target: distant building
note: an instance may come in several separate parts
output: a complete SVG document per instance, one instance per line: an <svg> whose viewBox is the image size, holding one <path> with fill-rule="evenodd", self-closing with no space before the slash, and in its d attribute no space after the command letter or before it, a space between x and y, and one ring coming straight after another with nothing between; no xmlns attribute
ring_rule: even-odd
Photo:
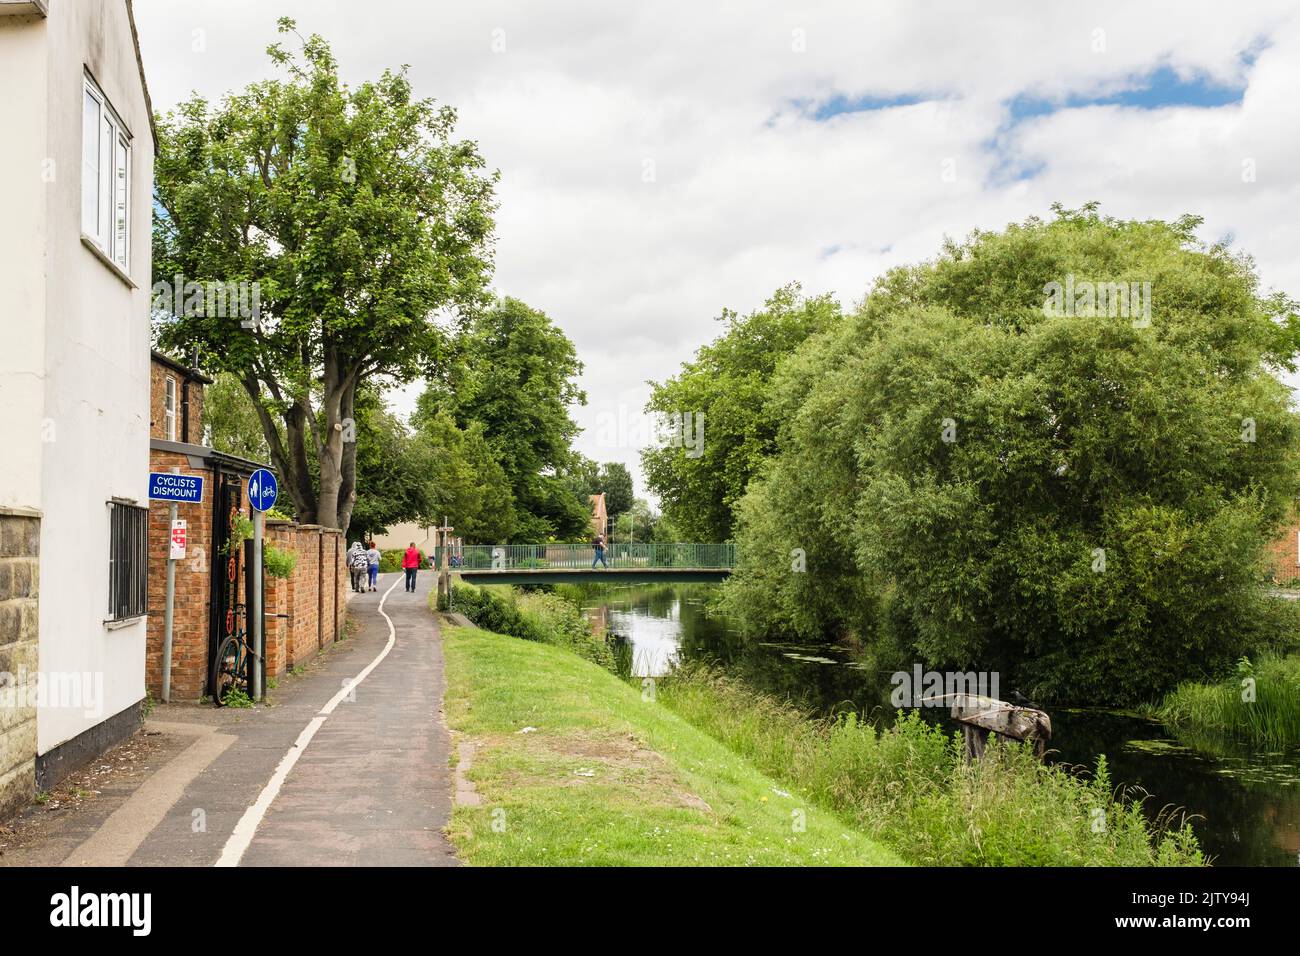
<svg viewBox="0 0 1300 956"><path fill-rule="evenodd" d="M0 200L4 226L0 233L0 541L0 815L12 810L136 729L145 692L146 568L152 188L155 145L151 111L129 0L0 0Z"/></svg>
<svg viewBox="0 0 1300 956"><path fill-rule="evenodd" d="M608 536L608 530L609 520L604 492L588 496L592 511L591 524L593 535L600 534Z"/></svg>

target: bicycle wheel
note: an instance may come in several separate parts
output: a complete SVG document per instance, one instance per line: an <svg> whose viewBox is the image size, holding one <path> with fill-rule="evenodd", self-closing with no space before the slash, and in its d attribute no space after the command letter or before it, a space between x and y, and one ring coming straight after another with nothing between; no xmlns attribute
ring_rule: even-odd
<svg viewBox="0 0 1300 956"><path fill-rule="evenodd" d="M236 686L240 679L239 669L242 645L238 638L230 635L219 646L217 654L212 666L212 694L214 703L218 706L223 706L230 691Z"/></svg>

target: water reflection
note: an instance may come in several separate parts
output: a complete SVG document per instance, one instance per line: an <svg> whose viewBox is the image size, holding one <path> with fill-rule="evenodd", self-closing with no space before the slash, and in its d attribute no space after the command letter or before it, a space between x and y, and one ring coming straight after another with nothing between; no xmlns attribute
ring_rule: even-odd
<svg viewBox="0 0 1300 956"><path fill-rule="evenodd" d="M1129 786L1135 795L1150 794L1143 806L1151 817L1172 806L1193 815L1193 825L1206 852L1220 865L1300 866L1300 754L1254 754L1227 752L1209 758L1171 739L1162 725L1132 715L1053 709L1053 759L1092 768L1099 753L1106 754L1114 784ZM832 645L747 641L705 610L712 585L675 585L651 587L592 587L583 590L583 601L594 626L608 635L621 652L624 673L642 677L663 675L678 661L701 661L718 665L756 687L823 715L850 709L881 722L891 719L889 674L859 656Z"/></svg>

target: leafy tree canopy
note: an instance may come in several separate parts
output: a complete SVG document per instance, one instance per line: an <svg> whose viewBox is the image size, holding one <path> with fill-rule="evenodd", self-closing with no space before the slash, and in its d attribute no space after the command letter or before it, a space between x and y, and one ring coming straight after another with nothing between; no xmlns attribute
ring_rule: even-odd
<svg viewBox="0 0 1300 956"><path fill-rule="evenodd" d="M153 257L157 294L176 282L257 283L259 316L186 305L159 323L160 343L187 354L198 347L207 366L236 376L254 402L272 461L302 520L348 528L356 495L357 443L346 440L362 382L405 381L439 364L446 337L433 315L470 313L484 301L490 274L495 175L487 175L474 143L454 140L455 111L414 97L405 68L352 88L340 82L337 63L323 38L302 38L297 55L276 44L267 51L284 76L230 94L216 106L197 96L158 120ZM293 20L281 19L280 32L295 32Z"/></svg>
<svg viewBox="0 0 1300 956"><path fill-rule="evenodd" d="M649 488L661 499L665 512L686 535L697 541L724 541L732 538L733 510L760 464L774 452L779 420L767 407L770 380L780 360L810 336L839 320L840 308L830 297L804 298L797 283L777 290L763 308L743 318L728 309L720 318L727 328L719 338L699 350L694 360L685 364L678 376L654 385L647 411L676 422L681 440L643 451L642 462ZM692 447L695 436L704 438L699 447ZM702 429L695 428L702 415Z"/></svg>
<svg viewBox="0 0 1300 956"><path fill-rule="evenodd" d="M523 543L584 535L590 519L588 504L564 477L574 458L569 446L579 431L569 412L570 406L585 403L585 395L575 382L582 368L571 340L543 313L513 298L506 298L474 319L465 333L454 339L452 359L420 398L416 418L418 424L446 411L459 429L468 430L476 423L509 482L516 515L515 539Z"/></svg>
<svg viewBox="0 0 1300 956"><path fill-rule="evenodd" d="M1278 613L1259 591L1263 553L1300 488L1300 426L1275 371L1292 367L1298 347L1296 305L1279 296L1260 296L1249 259L1195 241L1196 220L1129 222L1103 218L1087 207L949 244L935 261L888 273L851 318L806 343L775 375L767 408L782 421L777 451L740 505L740 569L727 586L727 605L753 629L852 634L933 666L998 671L1004 684L1048 699L1122 703L1153 698L1180 679L1214 674L1240 654L1280 636ZM1070 308L1060 315L1044 307L1048 288L1071 282L1151 283L1150 319Z"/></svg>

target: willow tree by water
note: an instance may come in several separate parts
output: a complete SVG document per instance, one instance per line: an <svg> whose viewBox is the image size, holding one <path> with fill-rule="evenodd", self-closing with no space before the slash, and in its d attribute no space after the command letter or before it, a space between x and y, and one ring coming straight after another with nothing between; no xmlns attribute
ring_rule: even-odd
<svg viewBox="0 0 1300 956"><path fill-rule="evenodd" d="M348 528L356 494L355 401L359 385L406 382L437 364L444 353L446 323L484 303L491 269L495 174L488 174L473 142L454 140L455 111L414 96L406 70L385 71L379 79L348 88L326 41L315 35L302 40L296 55L275 44L267 50L284 77L254 84L214 105L196 96L159 120L154 239L155 279L162 283L257 283L260 316L197 307L159 318L160 343L188 355L198 350L207 368L235 374L254 402L274 465L301 521ZM282 19L279 30L297 36L293 20Z"/></svg>
<svg viewBox="0 0 1300 956"><path fill-rule="evenodd" d="M1294 369L1298 338L1295 302L1261 293L1249 259L1194 239L1199 220L1131 222L1106 219L1087 208L949 244L934 262L892 272L879 282L856 314L813 339L782 364L767 393L766 414L781 423L776 450L739 506L738 552L743 564L727 586L730 610L754 629L854 635L914 662L1002 673L1002 685L1047 698L1119 702L1151 699L1183 678L1220 673L1241 653L1286 637L1278 606L1260 593L1265 552L1300 490L1300 427L1278 373ZM1140 297L1121 310L1082 295L1105 284L1137 285Z"/></svg>

